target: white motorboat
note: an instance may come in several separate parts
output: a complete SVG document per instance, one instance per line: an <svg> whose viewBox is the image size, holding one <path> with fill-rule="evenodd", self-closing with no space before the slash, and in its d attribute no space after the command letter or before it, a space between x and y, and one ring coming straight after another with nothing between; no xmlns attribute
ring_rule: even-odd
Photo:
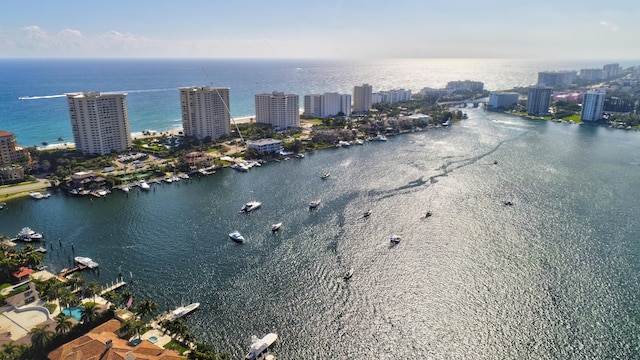
<svg viewBox="0 0 640 360"><path fill-rule="evenodd" d="M98 267L98 263L94 262L91 258L78 256L73 259L80 265L86 266L91 269Z"/></svg>
<svg viewBox="0 0 640 360"><path fill-rule="evenodd" d="M373 139L376 141L386 141L389 139L385 138L387 137L381 134L379 134Z"/></svg>
<svg viewBox="0 0 640 360"><path fill-rule="evenodd" d="M401 239L400 237L396 235L392 235L390 238L390 242L394 244L396 244L400 243Z"/></svg>
<svg viewBox="0 0 640 360"><path fill-rule="evenodd" d="M193 303L186 306L183 306L179 307L171 312L169 316L170 319L181 318L194 311L200 306L200 303Z"/></svg>
<svg viewBox="0 0 640 360"><path fill-rule="evenodd" d="M326 179L330 177L330 172L326 172L321 175L321 179Z"/></svg>
<svg viewBox="0 0 640 360"><path fill-rule="evenodd" d="M320 205L321 201L321 199L318 199L314 200L309 203L309 207L310 209L314 209L318 207Z"/></svg>
<svg viewBox="0 0 640 360"><path fill-rule="evenodd" d="M348 280L353 276L354 272L354 268L350 268L344 275L343 278L344 280Z"/></svg>
<svg viewBox="0 0 640 360"><path fill-rule="evenodd" d="M235 231L231 233L230 232L229 236L233 241L241 243L246 239L237 231Z"/></svg>
<svg viewBox="0 0 640 360"><path fill-rule="evenodd" d="M33 192L29 194L31 198L39 200L45 198L45 197L42 193L38 192Z"/></svg>
<svg viewBox="0 0 640 360"><path fill-rule="evenodd" d="M372 214L372 210L370 209L369 209L363 213L363 217L365 217L365 218L370 216Z"/></svg>
<svg viewBox="0 0 640 360"><path fill-rule="evenodd" d="M271 231L274 232L278 231L281 227L282 226L282 222L274 224L273 224L271 228Z"/></svg>
<svg viewBox="0 0 640 360"><path fill-rule="evenodd" d="M247 203L241 208L241 212L243 212L248 213L261 207L262 203L258 201L251 201Z"/></svg>
<svg viewBox="0 0 640 360"><path fill-rule="evenodd" d="M126 186L122 186L121 189L123 191L126 193L127 193L131 190L130 189L129 187L125 185Z"/></svg>
<svg viewBox="0 0 640 360"><path fill-rule="evenodd" d="M140 188L143 190L148 190L150 189L150 185L145 181L141 181L139 184Z"/></svg>
<svg viewBox="0 0 640 360"><path fill-rule="evenodd" d="M249 352L245 357L245 360L253 360L258 359L267 352L268 348L276 341L278 337L276 333L269 333L259 340L256 335L252 336L252 343Z"/></svg>
<svg viewBox="0 0 640 360"><path fill-rule="evenodd" d="M38 241L42 239L43 235L34 231L28 227L25 227L21 229L21 230L17 235L17 239L25 242Z"/></svg>

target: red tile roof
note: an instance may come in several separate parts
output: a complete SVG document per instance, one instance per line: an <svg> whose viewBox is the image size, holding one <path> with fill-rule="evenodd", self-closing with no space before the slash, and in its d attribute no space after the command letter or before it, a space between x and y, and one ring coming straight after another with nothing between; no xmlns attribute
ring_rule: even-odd
<svg viewBox="0 0 640 360"><path fill-rule="evenodd" d="M17 271L12 274L14 277L19 279L25 276L29 275L35 271L31 269L26 267L20 267L18 271Z"/></svg>

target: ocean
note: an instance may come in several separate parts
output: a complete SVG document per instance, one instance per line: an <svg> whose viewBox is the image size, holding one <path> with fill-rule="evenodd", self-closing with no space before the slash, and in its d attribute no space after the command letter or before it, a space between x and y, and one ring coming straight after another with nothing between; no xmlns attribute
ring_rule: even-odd
<svg viewBox="0 0 640 360"><path fill-rule="evenodd" d="M389 141L309 152L304 158L269 163L245 173L224 169L211 176L153 186L151 191L114 192L99 200L56 192L47 200L19 199L0 212L0 233L12 236L26 226L43 233L49 250L45 262L52 273L71 266L74 256L88 256L100 264L99 272L85 276L103 283L113 282L121 271L131 290L158 303L162 312L197 300L202 307L185 320L197 336L218 351L239 359L249 348L251 336L277 331L280 337L272 352L282 359L432 358L437 359L534 359L637 358L640 351L640 223L636 219L640 194L640 132L538 121L466 107L468 118L448 127L390 137ZM378 67L370 79L351 74L350 81L333 82L326 88L300 80L298 88L314 86L315 91L348 91L354 83L368 82L377 88L387 76L389 88L440 87L448 80L465 79L485 81L489 90L534 82L535 73L518 79L513 75L481 73L463 67L447 75L438 73L412 84L416 76L400 75L392 86L391 70L407 66ZM268 62L274 72L292 74L312 68L311 62ZM159 82L110 88L105 90L168 89L192 83L182 79L170 85ZM33 89L17 96L50 96L73 90ZM241 205L252 200L262 201L262 208L249 214L240 214ZM20 104L42 104L65 99L11 100ZM247 240L236 245L227 235L237 229ZM232 112L241 117L241 98L232 98ZM310 200L323 199L317 210L309 211ZM271 234L271 223L283 222L281 231ZM174 90L140 93L168 96ZM400 244L391 245L390 235L401 236ZM346 282L342 274L353 267L353 276ZM324 181L319 177L326 171L332 175ZM283 91L297 91L293 84ZM372 216L361 216L369 208Z"/></svg>
<svg viewBox="0 0 640 360"><path fill-rule="evenodd" d="M444 88L448 81L461 80L483 81L488 90L504 90L534 84L537 80L537 71L562 70L601 67L605 63L593 61L573 62L489 59L396 59L368 61L325 60L133 60L0 59L0 130L13 132L21 146L42 146L42 142L60 144L73 141L65 93L85 91L126 92L132 133L136 136L146 130L162 132L182 128L178 87L187 86L213 86L230 88L230 105L232 116L237 118L255 115L254 95L260 93L282 91L299 95L301 107L304 95L328 92L353 93L353 86L370 83L375 91L403 88L418 93L423 87ZM619 62L623 66L638 65L630 62Z"/></svg>

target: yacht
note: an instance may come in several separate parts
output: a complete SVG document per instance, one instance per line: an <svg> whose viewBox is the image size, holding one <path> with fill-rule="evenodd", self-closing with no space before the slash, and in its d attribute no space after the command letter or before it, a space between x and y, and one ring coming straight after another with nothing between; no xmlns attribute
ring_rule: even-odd
<svg viewBox="0 0 640 360"><path fill-rule="evenodd" d="M21 230L17 235L17 239L25 242L38 241L42 239L43 235L34 231L28 227L25 227L21 229Z"/></svg>
<svg viewBox="0 0 640 360"><path fill-rule="evenodd" d="M271 231L274 232L278 231L281 227L282 226L282 222L274 224L273 224L271 228Z"/></svg>
<svg viewBox="0 0 640 360"><path fill-rule="evenodd" d="M321 201L321 199L318 199L314 200L309 203L309 207L310 209L314 209L318 207L320 205Z"/></svg>
<svg viewBox="0 0 640 360"><path fill-rule="evenodd" d="M78 256L74 258L75 261L81 265L87 266L88 268L93 269L97 267L98 267L98 263L94 262L91 258Z"/></svg>
<svg viewBox="0 0 640 360"><path fill-rule="evenodd" d="M237 231L235 231L231 233L230 232L229 236L233 241L241 243L246 239Z"/></svg>
<svg viewBox="0 0 640 360"><path fill-rule="evenodd" d="M241 212L248 213L261 207L262 203L258 201L251 201L247 203L241 208Z"/></svg>
<svg viewBox="0 0 640 360"><path fill-rule="evenodd" d="M326 178L330 177L330 172L325 172L321 175L321 179L328 179Z"/></svg>
<svg viewBox="0 0 640 360"><path fill-rule="evenodd" d="M186 306L182 306L172 311L168 317L169 317L169 319L181 318L194 311L200 306L200 303L193 303Z"/></svg>
<svg viewBox="0 0 640 360"><path fill-rule="evenodd" d="M387 137L381 134L379 134L373 139L376 141L386 141L389 139L385 138Z"/></svg>
<svg viewBox="0 0 640 360"><path fill-rule="evenodd" d="M396 244L400 243L401 239L400 237L396 235L392 235L390 238L390 242L394 244Z"/></svg>
<svg viewBox="0 0 640 360"><path fill-rule="evenodd" d="M254 335L252 338L252 343L249 352L245 357L245 360L253 360L258 359L265 354L270 346L276 341L278 337L276 333L270 333L259 339Z"/></svg>
<svg viewBox="0 0 640 360"><path fill-rule="evenodd" d="M139 185L142 190L148 190L150 189L150 185L145 181L144 180L140 182Z"/></svg>

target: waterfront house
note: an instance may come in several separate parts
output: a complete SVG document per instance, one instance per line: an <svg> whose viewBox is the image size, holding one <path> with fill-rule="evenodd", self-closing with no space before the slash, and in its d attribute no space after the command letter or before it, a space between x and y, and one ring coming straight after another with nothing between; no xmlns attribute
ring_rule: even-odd
<svg viewBox="0 0 640 360"><path fill-rule="evenodd" d="M94 189L104 187L106 179L92 171L84 171L75 173L70 176L70 182L69 187L70 189L83 190Z"/></svg>
<svg viewBox="0 0 640 360"><path fill-rule="evenodd" d="M30 280L30 276L34 271L35 270L25 267L21 267L11 275L17 280L16 282L18 283Z"/></svg>
<svg viewBox="0 0 640 360"><path fill-rule="evenodd" d="M116 333L119 331L121 324L118 320L112 319L93 329L88 333L57 348L48 354L48 360L70 360L93 359L125 359L148 360L175 360L188 359L184 356L182 356L176 351L162 348L148 341L142 341L135 345L126 340L119 338Z"/></svg>
<svg viewBox="0 0 640 360"><path fill-rule="evenodd" d="M283 145L283 141L270 138L265 139L261 139L247 142L247 147L256 151L261 154L274 153L278 153L282 149Z"/></svg>

